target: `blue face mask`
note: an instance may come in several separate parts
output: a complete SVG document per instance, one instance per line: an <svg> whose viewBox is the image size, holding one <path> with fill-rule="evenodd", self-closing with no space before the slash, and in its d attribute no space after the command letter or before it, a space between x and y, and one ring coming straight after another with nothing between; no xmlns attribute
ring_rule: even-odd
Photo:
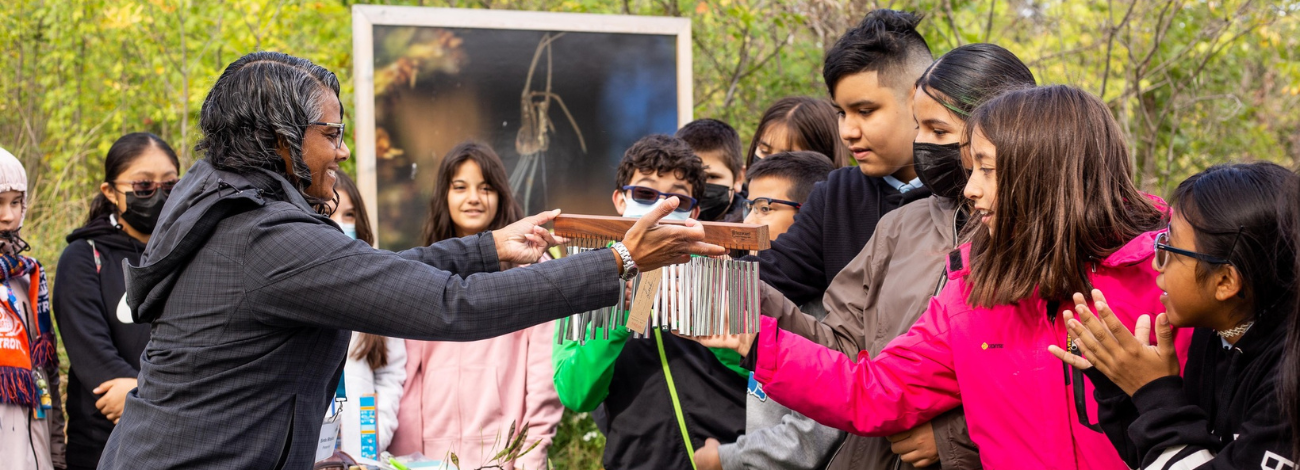
<svg viewBox="0 0 1300 470"><path fill-rule="evenodd" d="M357 238L355 224L349 223L340 223L339 225L345 235L346 235L350 238L355 239Z"/></svg>
<svg viewBox="0 0 1300 470"><path fill-rule="evenodd" d="M661 199L652 205L638 202L629 197L624 194L624 200L626 205L623 213L623 217L634 218L639 218L652 211L655 206L663 203L664 199ZM673 211L661 220L669 220L684 221L689 217L690 213L686 212Z"/></svg>

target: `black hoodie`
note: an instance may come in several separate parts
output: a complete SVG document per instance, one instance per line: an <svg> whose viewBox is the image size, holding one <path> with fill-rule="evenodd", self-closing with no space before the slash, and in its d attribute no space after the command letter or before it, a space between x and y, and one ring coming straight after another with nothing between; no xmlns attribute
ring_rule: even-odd
<svg viewBox="0 0 1300 470"><path fill-rule="evenodd" d="M136 262L146 246L114 226L108 216L95 219L67 236L68 244L58 262L57 279L52 292L53 309L70 362L67 402L68 424L67 458L70 466L92 468L96 467L105 444L114 426L94 405L99 398L92 390L107 380L138 376L140 356L149 340L150 328L148 324L126 324L116 319L116 308L125 290L122 267L123 260Z"/></svg>
<svg viewBox="0 0 1300 470"><path fill-rule="evenodd" d="M1133 468L1264 469L1293 469L1290 430L1280 406L1277 389L1286 327L1258 325L1248 330L1231 348L1226 348L1214 331L1206 328L1195 328L1183 376L1169 376L1152 381L1135 392L1131 399L1109 381L1095 373L1090 375L1095 385L1101 426L1126 462Z"/></svg>

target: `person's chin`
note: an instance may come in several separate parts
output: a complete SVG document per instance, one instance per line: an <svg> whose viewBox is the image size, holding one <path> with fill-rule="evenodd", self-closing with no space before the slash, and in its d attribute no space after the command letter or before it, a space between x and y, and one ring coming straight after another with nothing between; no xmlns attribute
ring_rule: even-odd
<svg viewBox="0 0 1300 470"><path fill-rule="evenodd" d="M874 158L870 158L866 160L859 160L857 163L860 171L867 176L881 178L889 176L898 170L895 168L891 168Z"/></svg>
<svg viewBox="0 0 1300 470"><path fill-rule="evenodd" d="M1166 292L1162 292L1159 299L1165 308L1165 312L1166 317L1172 326L1177 327L1183 327L1187 326L1185 317L1182 317L1172 305ZM1153 327L1156 319L1153 315L1152 319Z"/></svg>

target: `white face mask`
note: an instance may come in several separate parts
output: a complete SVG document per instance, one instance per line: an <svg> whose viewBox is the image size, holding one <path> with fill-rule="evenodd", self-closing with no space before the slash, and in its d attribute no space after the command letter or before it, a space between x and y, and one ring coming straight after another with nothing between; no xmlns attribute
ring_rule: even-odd
<svg viewBox="0 0 1300 470"><path fill-rule="evenodd" d="M639 218L651 211L660 204L663 204L666 199L661 199L652 205L643 204L632 199L624 193L623 196L625 203L625 209L623 213L623 217L634 218ZM672 211L661 220L669 220L684 221L689 217L690 213L686 212Z"/></svg>
<svg viewBox="0 0 1300 470"><path fill-rule="evenodd" d="M341 223L337 225L339 225L344 234L353 239L356 239L357 237L355 226L355 224L349 223Z"/></svg>

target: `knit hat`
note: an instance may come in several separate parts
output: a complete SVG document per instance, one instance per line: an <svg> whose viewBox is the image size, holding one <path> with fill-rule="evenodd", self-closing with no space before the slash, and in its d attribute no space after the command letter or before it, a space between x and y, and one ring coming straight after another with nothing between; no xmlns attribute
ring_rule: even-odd
<svg viewBox="0 0 1300 470"><path fill-rule="evenodd" d="M23 192L27 192L27 175L21 162L14 156L3 148L0 148L0 193L13 190Z"/></svg>

